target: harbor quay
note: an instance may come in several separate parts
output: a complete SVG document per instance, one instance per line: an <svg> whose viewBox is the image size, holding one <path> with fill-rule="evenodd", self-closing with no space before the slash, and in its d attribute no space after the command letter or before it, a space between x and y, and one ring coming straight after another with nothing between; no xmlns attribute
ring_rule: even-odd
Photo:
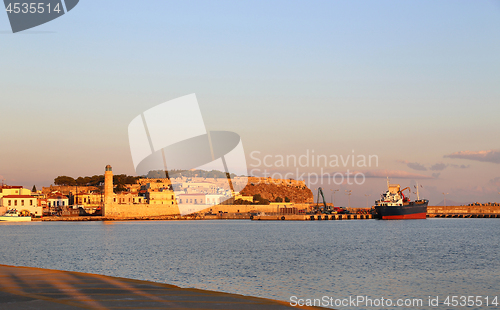
<svg viewBox="0 0 500 310"><path fill-rule="evenodd" d="M429 206L427 210L427 217L432 218L500 218L500 205L496 204L481 204L477 203L464 206Z"/></svg>
<svg viewBox="0 0 500 310"><path fill-rule="evenodd" d="M103 175L90 178L78 178L80 186L67 185L77 181L69 177L59 176L54 181L63 185L53 186L37 191L35 185L32 190L17 186L2 185L0 189L0 221L53 221L101 221L124 220L267 220L292 220L296 221L319 220L363 220L375 218L374 208L342 208L326 203L321 188L317 188L323 199L323 205L319 205L319 199L315 204L312 192L303 181L253 177L233 176L227 179L224 174L214 172L190 171L189 175L161 178L134 177L123 175L114 176L111 165L107 165ZM467 206L427 206L427 213L422 212L422 218L500 218L500 204L496 203L481 204L475 203ZM241 188L241 192L235 192L234 187ZM232 187L227 187L229 179ZM97 183L101 186L90 186ZM129 183L121 183L125 180Z"/></svg>
<svg viewBox="0 0 500 310"><path fill-rule="evenodd" d="M114 308L143 309L147 308L156 309L239 309L245 310L262 309L276 310L296 308L303 309L325 309L317 307L297 306L292 307L289 302L212 291L188 288L181 288L173 285L93 274L28 267L21 267L0 265L0 309L41 309L110 309Z"/></svg>
<svg viewBox="0 0 500 310"><path fill-rule="evenodd" d="M237 214L221 213L223 214L197 216L193 215L183 216L170 216L148 217L118 218L109 218L98 216L89 216L85 217L81 216L75 217L56 217L52 216L34 220L35 221L116 221L139 220L176 220L180 221L187 220L249 220L258 221L262 220L293 221L303 221L326 220L360 220L373 219L373 214L282 214L278 213L272 214L267 214L253 215L248 213L246 214Z"/></svg>

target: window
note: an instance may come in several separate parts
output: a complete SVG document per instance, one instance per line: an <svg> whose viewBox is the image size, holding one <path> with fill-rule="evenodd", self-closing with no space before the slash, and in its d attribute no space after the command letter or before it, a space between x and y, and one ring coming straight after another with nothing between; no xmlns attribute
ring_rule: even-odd
<svg viewBox="0 0 500 310"><path fill-rule="evenodd" d="M24 206L24 200L21 200L21 206Z"/></svg>
<svg viewBox="0 0 500 310"><path fill-rule="evenodd" d="M11 206L11 200L8 200L8 206Z"/></svg>
<svg viewBox="0 0 500 310"><path fill-rule="evenodd" d="M17 200L14 200L14 206L17 206Z"/></svg>
<svg viewBox="0 0 500 310"><path fill-rule="evenodd" d="M30 206L34 205L33 204L33 200L30 200Z"/></svg>

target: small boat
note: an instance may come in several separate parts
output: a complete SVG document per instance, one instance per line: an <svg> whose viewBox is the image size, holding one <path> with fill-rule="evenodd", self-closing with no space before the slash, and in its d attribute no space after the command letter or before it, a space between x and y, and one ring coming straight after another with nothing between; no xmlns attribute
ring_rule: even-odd
<svg viewBox="0 0 500 310"><path fill-rule="evenodd" d="M31 217L29 216L20 216L19 212L17 210L13 209L9 210L4 214L5 215L0 216L0 221L19 222L27 222L31 221Z"/></svg>

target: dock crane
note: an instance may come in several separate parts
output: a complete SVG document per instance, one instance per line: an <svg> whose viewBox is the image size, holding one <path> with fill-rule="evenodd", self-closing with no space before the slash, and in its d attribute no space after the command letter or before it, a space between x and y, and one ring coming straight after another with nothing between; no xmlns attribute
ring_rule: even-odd
<svg viewBox="0 0 500 310"><path fill-rule="evenodd" d="M330 206L327 205L324 196L323 191L321 187L318 188L317 203L315 207L315 211L316 213L327 214L345 214L349 213L345 208ZM323 206L320 206L319 202L320 196L321 194L322 202Z"/></svg>
<svg viewBox="0 0 500 310"><path fill-rule="evenodd" d="M338 212L336 211L335 211L333 207L327 205L325 200L323 192L322 187L319 187L318 189L317 202L315 209L315 210L317 213L328 214L334 214ZM323 207L320 207L319 204L320 194L322 199L323 205Z"/></svg>

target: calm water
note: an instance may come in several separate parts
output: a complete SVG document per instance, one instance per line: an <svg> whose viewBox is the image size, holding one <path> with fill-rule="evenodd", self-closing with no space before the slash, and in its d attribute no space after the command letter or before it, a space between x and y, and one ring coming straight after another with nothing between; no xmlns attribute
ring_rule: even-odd
<svg viewBox="0 0 500 310"><path fill-rule="evenodd" d="M174 284L183 287L191 287L278 299L289 301L292 295L302 298L320 298L324 296L339 298L361 295L377 298L422 298L426 303L429 296L465 295L500 296L500 219L429 219L412 221L336 221L296 222L202 221L86 222L40 222L21 224L0 224L0 263L5 264L87 272Z"/></svg>

